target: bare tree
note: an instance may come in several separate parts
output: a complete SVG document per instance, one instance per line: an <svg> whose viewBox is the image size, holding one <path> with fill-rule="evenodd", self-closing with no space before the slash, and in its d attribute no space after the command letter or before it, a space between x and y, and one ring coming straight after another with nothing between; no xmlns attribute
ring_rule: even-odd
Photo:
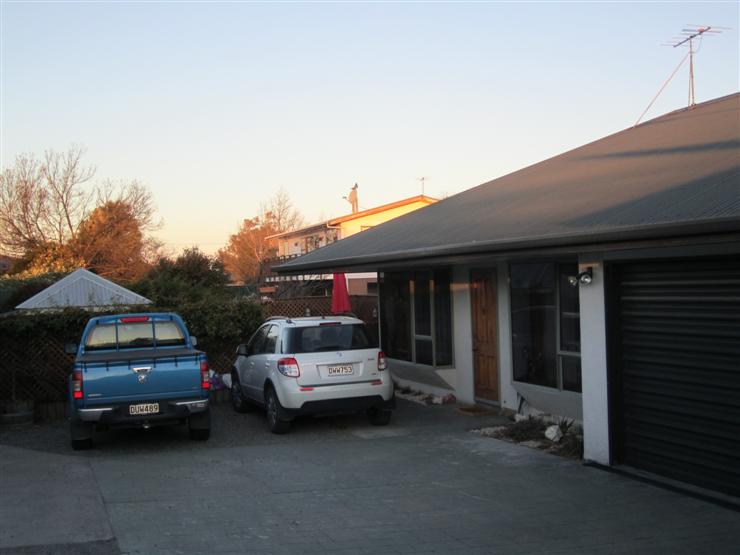
<svg viewBox="0 0 740 555"><path fill-rule="evenodd" d="M264 262L275 255L277 251L275 242L268 238L272 235L296 229L303 225L304 218L293 205L287 193L282 189L269 200L260 206L260 214L253 218L243 220L238 232L230 236L228 244L219 251L219 256L227 270L234 280L249 283L259 282L264 268Z"/></svg>
<svg viewBox="0 0 740 555"><path fill-rule="evenodd" d="M96 191L96 206L102 206L110 202L123 203L130 208L131 215L135 220L142 232L151 232L162 228L162 220L157 218L157 211L151 191L137 180L115 183L107 179Z"/></svg>
<svg viewBox="0 0 740 555"><path fill-rule="evenodd" d="M47 244L64 245L75 236L80 223L89 213L93 193L81 187L93 178L96 168L82 164L83 149L74 147L65 153L46 151L41 161L32 155L18 156L13 167L5 169L0 177L0 249L5 254L18 257Z"/></svg>
<svg viewBox="0 0 740 555"><path fill-rule="evenodd" d="M115 183L108 181L99 186L89 185L95 174L95 167L83 164L84 149L74 147L63 154L48 150L41 159L28 155L18 156L14 165L0 174L0 253L21 258L28 272L39 273L48 270L85 265L103 274L124 279L136 277L161 255L161 243L147 234L161 227L151 191L137 181Z"/></svg>
<svg viewBox="0 0 740 555"><path fill-rule="evenodd" d="M273 233L280 233L300 228L304 225L304 218L294 206L288 194L282 187L274 196L265 203L260 204L260 212L259 219L265 224L271 227Z"/></svg>

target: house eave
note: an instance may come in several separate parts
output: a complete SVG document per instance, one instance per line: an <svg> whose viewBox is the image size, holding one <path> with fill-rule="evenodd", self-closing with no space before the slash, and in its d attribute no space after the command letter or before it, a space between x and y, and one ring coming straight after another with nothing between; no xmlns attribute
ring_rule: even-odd
<svg viewBox="0 0 740 555"><path fill-rule="evenodd" d="M654 246L693 238L702 241L736 241L740 238L732 234L740 233L740 218L732 217L698 222L684 222L660 225L634 226L597 232L566 234L550 236L532 237L448 245L436 247L341 258L302 263L298 259L274 268L278 274L289 274L322 271L375 271L390 267L405 267L422 261L439 262L480 255L504 257L536 252L592 252L596 250L633 248L650 242ZM731 238L720 239L720 235L731 234Z"/></svg>

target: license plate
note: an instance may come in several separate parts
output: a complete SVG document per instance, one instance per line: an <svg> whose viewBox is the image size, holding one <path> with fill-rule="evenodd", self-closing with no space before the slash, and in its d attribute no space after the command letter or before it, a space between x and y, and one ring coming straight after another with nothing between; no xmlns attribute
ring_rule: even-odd
<svg viewBox="0 0 740 555"><path fill-rule="evenodd" d="M133 416L139 415L150 414L154 414L159 413L159 403L149 403L147 404L142 404L130 405L129 410L129 414Z"/></svg>
<svg viewBox="0 0 740 555"><path fill-rule="evenodd" d="M354 372L352 365L332 365L328 367L328 376L337 376L352 375Z"/></svg>

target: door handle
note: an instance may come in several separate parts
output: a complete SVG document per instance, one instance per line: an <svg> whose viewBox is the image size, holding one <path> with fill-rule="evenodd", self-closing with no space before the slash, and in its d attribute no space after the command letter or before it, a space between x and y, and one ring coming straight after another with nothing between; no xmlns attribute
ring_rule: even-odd
<svg viewBox="0 0 740 555"><path fill-rule="evenodd" d="M269 362L265 362L265 368L269 368L270 367L270 363Z"/></svg>

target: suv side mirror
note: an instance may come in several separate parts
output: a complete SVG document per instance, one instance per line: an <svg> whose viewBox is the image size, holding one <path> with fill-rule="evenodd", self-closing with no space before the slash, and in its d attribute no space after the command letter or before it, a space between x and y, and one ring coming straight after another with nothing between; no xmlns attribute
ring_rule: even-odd
<svg viewBox="0 0 740 555"><path fill-rule="evenodd" d="M190 336L190 340L193 347L197 346L197 337L193 336Z"/></svg>
<svg viewBox="0 0 740 555"><path fill-rule="evenodd" d="M243 356L247 356L248 354L248 349L246 344L240 344L237 348L237 355Z"/></svg>
<svg viewBox="0 0 740 555"><path fill-rule="evenodd" d="M72 355L76 354L78 349L78 345L75 343L66 343L64 349L66 354L72 354Z"/></svg>

